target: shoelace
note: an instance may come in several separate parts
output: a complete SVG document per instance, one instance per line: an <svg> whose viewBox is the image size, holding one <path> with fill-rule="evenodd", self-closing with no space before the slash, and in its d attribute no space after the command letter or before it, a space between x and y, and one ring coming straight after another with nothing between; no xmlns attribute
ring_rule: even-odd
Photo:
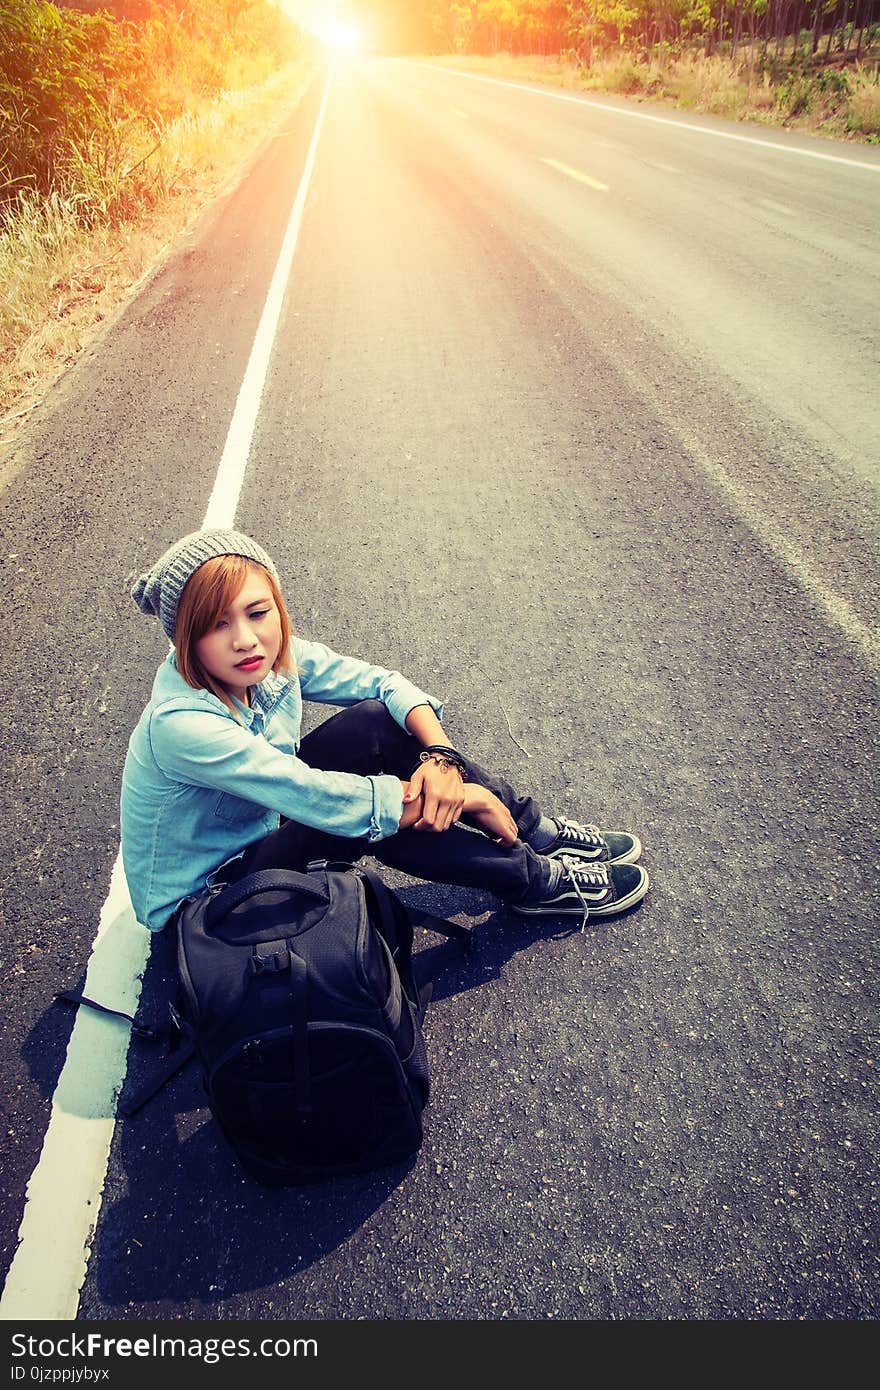
<svg viewBox="0 0 880 1390"><path fill-rule="evenodd" d="M562 879L570 886L577 896L583 909L583 917L580 932L585 932L589 915L589 904L581 889L581 881L589 886L605 888L609 887L610 881L607 864L588 865L577 859L562 856L561 861L562 867Z"/></svg>
<svg viewBox="0 0 880 1390"><path fill-rule="evenodd" d="M591 824L584 824L561 817L556 817L559 827L567 840L592 848L601 848L604 843L599 827Z"/></svg>

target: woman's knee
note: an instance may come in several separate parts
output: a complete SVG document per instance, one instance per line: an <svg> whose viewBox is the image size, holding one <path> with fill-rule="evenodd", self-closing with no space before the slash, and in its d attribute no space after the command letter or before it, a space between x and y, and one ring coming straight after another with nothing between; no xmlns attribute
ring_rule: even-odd
<svg viewBox="0 0 880 1390"><path fill-rule="evenodd" d="M369 699L359 703L355 708L358 715L358 723L365 736L372 744L382 763L389 762L397 772L402 757L406 765L406 774L411 771L410 763L419 746L411 735L394 720L381 700Z"/></svg>
<svg viewBox="0 0 880 1390"><path fill-rule="evenodd" d="M384 724L388 721L394 722L389 714L386 706L380 699L371 698L362 701L352 708L357 711L358 716L366 721Z"/></svg>
<svg viewBox="0 0 880 1390"><path fill-rule="evenodd" d="M372 698L360 702L351 708L351 713L363 735L378 747L384 746L390 741L394 742L399 738L405 739L409 737L400 727L392 717L382 701Z"/></svg>

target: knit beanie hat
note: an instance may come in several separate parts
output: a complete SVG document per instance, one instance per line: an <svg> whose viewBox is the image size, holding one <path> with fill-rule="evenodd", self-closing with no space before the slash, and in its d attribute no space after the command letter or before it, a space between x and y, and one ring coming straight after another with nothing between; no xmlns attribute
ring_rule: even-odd
<svg viewBox="0 0 880 1390"><path fill-rule="evenodd" d="M179 603L185 586L194 573L208 560L222 555L236 555L259 563L278 581L277 571L267 552L251 538L236 530L210 529L191 533L171 546L145 575L141 576L131 590L131 595L140 610L146 614L158 617L169 639L173 642Z"/></svg>

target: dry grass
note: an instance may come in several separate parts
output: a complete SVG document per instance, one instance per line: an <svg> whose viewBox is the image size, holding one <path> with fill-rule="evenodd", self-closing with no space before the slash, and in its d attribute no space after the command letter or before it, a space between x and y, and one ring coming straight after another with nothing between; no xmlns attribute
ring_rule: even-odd
<svg viewBox="0 0 880 1390"><path fill-rule="evenodd" d="M877 137L880 133L880 72L860 68L851 76L849 98L848 127L852 134Z"/></svg>
<svg viewBox="0 0 880 1390"><path fill-rule="evenodd" d="M51 385L96 336L105 322L128 300L168 246L227 181L303 95L313 71L304 59L253 88L227 93L198 112L185 115L167 127L158 148L134 147L129 151L129 168L138 162L139 191L128 216L112 223L96 217L89 228L82 225L82 197L23 198L0 236L0 446L5 447ZM90 206L100 205L99 189L89 191Z"/></svg>
<svg viewBox="0 0 880 1390"><path fill-rule="evenodd" d="M627 95L675 104L680 107L735 120L748 120L839 138L876 142L880 137L880 72L875 61L810 73L793 71L774 80L768 73L718 55L709 58L699 55L641 62L625 55L596 59L589 68L558 59L503 54L486 57L460 55L431 61L513 80L532 80L575 90Z"/></svg>
<svg viewBox="0 0 880 1390"><path fill-rule="evenodd" d="M681 107L734 120L745 120L754 104L752 94L753 83L750 77L731 65L727 60L717 57L706 59L686 57L672 62L662 76L662 95L670 97ZM772 98L769 104L762 103L762 110L772 109Z"/></svg>

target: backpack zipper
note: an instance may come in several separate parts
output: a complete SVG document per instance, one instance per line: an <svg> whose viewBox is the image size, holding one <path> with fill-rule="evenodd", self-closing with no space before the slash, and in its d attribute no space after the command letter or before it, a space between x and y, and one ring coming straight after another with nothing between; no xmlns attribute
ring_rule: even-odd
<svg viewBox="0 0 880 1390"><path fill-rule="evenodd" d="M212 1085L215 1075L232 1060L239 1056L245 1057L249 1069L255 1070L263 1044L290 1037L294 1031L292 1027L279 1028L234 1045L223 1053L211 1067L208 1076L208 1085ZM335 1023L323 1021L316 1021L307 1023L307 1031L325 1031L343 1028L375 1038L388 1048L403 1070L403 1063L392 1041L386 1034L369 1026L350 1023Z"/></svg>

